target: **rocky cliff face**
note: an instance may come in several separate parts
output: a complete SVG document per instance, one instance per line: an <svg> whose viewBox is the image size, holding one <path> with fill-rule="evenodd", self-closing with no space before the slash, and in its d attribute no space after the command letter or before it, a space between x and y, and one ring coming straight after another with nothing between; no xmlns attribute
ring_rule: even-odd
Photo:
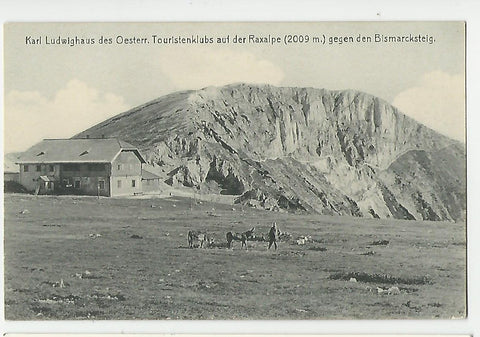
<svg viewBox="0 0 480 337"><path fill-rule="evenodd" d="M170 94L107 120L76 136L115 136L138 146L150 162L156 165L165 172L165 181L173 186L178 184L194 188L202 193L217 193L238 195L237 202L272 210L307 211L328 214L434 220L460 220L464 218L466 203L465 151L464 145L439 134L404 115L385 101L364 93L353 91L333 91L309 88L281 88L266 86L239 84Z"/></svg>

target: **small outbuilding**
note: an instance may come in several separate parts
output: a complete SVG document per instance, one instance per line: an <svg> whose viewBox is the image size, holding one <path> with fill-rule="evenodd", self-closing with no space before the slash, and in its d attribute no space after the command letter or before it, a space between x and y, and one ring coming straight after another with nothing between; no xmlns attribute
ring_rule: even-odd
<svg viewBox="0 0 480 337"><path fill-rule="evenodd" d="M14 153L12 154L6 154L4 157L4 182L8 182L11 181L19 183L19 167L15 162L17 159L17 155L19 155Z"/></svg>
<svg viewBox="0 0 480 337"><path fill-rule="evenodd" d="M144 193L153 192L159 192L160 188L160 176L157 175L144 169L142 172L142 189Z"/></svg>

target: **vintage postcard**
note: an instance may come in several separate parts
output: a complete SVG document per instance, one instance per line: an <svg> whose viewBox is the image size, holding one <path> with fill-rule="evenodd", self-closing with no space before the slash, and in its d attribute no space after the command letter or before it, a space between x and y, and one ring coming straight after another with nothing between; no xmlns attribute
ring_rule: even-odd
<svg viewBox="0 0 480 337"><path fill-rule="evenodd" d="M5 124L4 129L4 230L5 319L10 320L190 320L455 319L467 316L465 88L465 22L194 23L8 23L4 25Z"/></svg>

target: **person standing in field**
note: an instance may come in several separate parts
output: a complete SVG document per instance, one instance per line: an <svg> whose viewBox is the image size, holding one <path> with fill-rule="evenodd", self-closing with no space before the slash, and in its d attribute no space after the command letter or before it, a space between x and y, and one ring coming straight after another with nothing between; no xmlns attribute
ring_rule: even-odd
<svg viewBox="0 0 480 337"><path fill-rule="evenodd" d="M280 232L279 231L276 225L276 223L275 221L270 229L268 236L269 240L269 244L268 249L270 249L272 245L273 243L276 251L277 248L277 240Z"/></svg>

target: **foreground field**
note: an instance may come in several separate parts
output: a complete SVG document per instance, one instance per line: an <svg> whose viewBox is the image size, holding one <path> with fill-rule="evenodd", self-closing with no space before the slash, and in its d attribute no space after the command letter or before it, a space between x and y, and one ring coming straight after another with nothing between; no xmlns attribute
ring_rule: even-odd
<svg viewBox="0 0 480 337"><path fill-rule="evenodd" d="M466 313L466 250L465 225L456 223L362 219L354 218L283 214L205 202L194 203L188 198L173 197L162 199L116 199L85 197L60 197L20 195L5 195L5 313L8 320L63 319L233 319L440 318L463 317ZM249 242L247 250L242 250L238 241L231 250L225 248L225 233L229 231L244 231L255 225L257 234L267 233L272 221L276 221L281 229L293 235L291 240L280 243L278 251L268 250L265 242ZM187 232L191 229L204 229L216 235L217 247L204 249L188 249ZM296 244L295 238L311 236L304 244Z"/></svg>

